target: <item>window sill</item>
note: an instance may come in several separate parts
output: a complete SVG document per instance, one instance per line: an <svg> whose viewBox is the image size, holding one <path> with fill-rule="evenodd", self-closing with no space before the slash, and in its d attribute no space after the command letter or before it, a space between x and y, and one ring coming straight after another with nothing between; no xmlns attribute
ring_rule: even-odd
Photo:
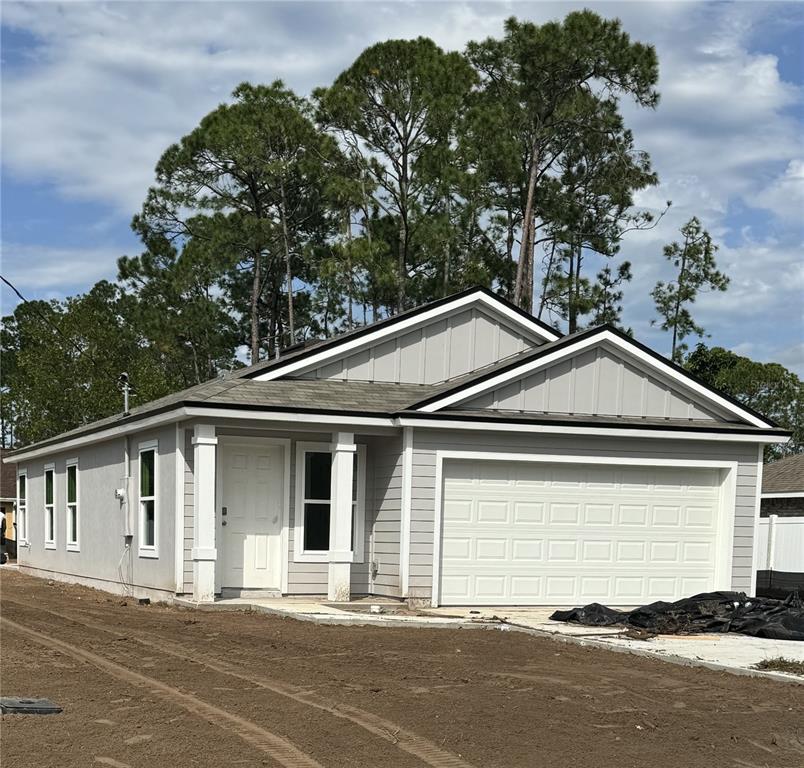
<svg viewBox="0 0 804 768"><path fill-rule="evenodd" d="M330 555L329 551L295 552L293 562L298 563L330 563ZM362 553L357 553L353 552L352 557L351 564L363 564L365 559Z"/></svg>
<svg viewBox="0 0 804 768"><path fill-rule="evenodd" d="M154 559L158 559L159 555L157 549L144 549L140 548L138 551L138 556L141 558Z"/></svg>
<svg viewBox="0 0 804 768"><path fill-rule="evenodd" d="M69 552L80 552L80 545L76 543L77 544L67 544L65 549Z"/></svg>
<svg viewBox="0 0 804 768"><path fill-rule="evenodd" d="M44 545L44 549L50 550L54 550L57 548L56 543L55 541L51 542L45 542Z"/></svg>

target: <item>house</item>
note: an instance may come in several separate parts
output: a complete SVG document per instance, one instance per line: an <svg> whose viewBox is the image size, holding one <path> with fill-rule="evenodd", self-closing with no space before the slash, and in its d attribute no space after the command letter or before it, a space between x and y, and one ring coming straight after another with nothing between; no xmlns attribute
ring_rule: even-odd
<svg viewBox="0 0 804 768"><path fill-rule="evenodd" d="M804 453L775 461L765 466L762 479L761 503L757 545L758 553L757 594L781 598L795 589L804 594Z"/></svg>
<svg viewBox="0 0 804 768"><path fill-rule="evenodd" d="M5 520L6 525L5 530L6 541L4 551L11 558L16 557L15 517L16 493L16 466L12 463L0 463L0 517ZM0 462L2 462L4 449L0 448Z"/></svg>
<svg viewBox="0 0 804 768"><path fill-rule="evenodd" d="M359 594L419 599L435 604L554 605L596 601L625 605L716 589L752 590L763 446L787 441L789 434L759 414L699 382L676 365L612 327L599 327L565 336L488 291L478 287L321 342L288 349L281 356L13 452L19 469L20 567L29 573L164 599L179 595L210 602L217 595L321 595L337 601Z"/></svg>

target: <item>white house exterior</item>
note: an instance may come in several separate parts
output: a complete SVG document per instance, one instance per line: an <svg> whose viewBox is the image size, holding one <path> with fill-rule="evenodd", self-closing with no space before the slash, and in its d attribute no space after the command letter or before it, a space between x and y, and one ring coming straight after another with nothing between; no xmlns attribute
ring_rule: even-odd
<svg viewBox="0 0 804 768"><path fill-rule="evenodd" d="M180 595L207 602L219 595L314 595L342 601L356 594L425 599L435 604L556 605L595 601L626 605L717 589L753 591L763 445L788 440L788 434L760 415L701 384L672 363L614 329L602 326L565 337L482 288L473 289L315 345L310 345L108 419L14 451L7 459L19 465L18 533L20 567L28 572L111 590L168 599Z"/></svg>

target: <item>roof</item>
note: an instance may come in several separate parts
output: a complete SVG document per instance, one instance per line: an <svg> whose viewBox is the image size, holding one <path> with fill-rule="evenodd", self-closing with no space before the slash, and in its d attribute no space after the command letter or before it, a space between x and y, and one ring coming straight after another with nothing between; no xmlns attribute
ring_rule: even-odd
<svg viewBox="0 0 804 768"><path fill-rule="evenodd" d="M12 463L6 464L0 463L0 499L15 499L17 494L16 487L16 465ZM2 461L2 455L5 451L0 447L0 462Z"/></svg>
<svg viewBox="0 0 804 768"><path fill-rule="evenodd" d="M799 493L804 492L804 453L792 456L770 463L763 468L762 489L763 494Z"/></svg>
<svg viewBox="0 0 804 768"><path fill-rule="evenodd" d="M343 342L440 307L449 312L451 303L463 302L476 293L486 303L492 300L510 314L524 315L532 325L544 326L544 336L557 336L554 330L485 289L474 288L328 340L291 348L278 360L265 361L158 399L132 409L128 415L117 414L13 451L19 454L48 447L109 428L123 427L144 419L184 407L198 406L207 408L318 413L323 414L388 417L415 414L434 418L455 419L462 411L433 408L441 398L452 398L459 410L463 391L495 380L495 376L516 374L518 368L551 355L570 354L577 343L607 334L617 342L675 371L676 378L684 378L721 401L731 401L738 414L754 414L751 410L697 381L685 371L638 342L609 326L601 326L565 336L510 356L482 368L437 384L428 385L382 382L290 378L281 371L284 365L296 363L325 349L336 349ZM467 411L462 419L520 421L568 423L576 417L554 414ZM740 423L723 421L723 429L788 435L758 413L753 418ZM574 423L629 426L627 421L618 417L579 416ZM675 425L664 419L650 425L640 419L643 427L703 429L704 424L687 421ZM273 376L267 380L251 378L270 370ZM710 429L718 430L720 422L706 422Z"/></svg>
<svg viewBox="0 0 804 768"><path fill-rule="evenodd" d="M485 287L475 286L378 321L337 335L325 340L315 340L304 344L296 345L283 352L280 358L261 361L248 367L238 369L233 375L242 378L250 378L271 372L291 364L351 342L363 336L379 332L441 307L448 310L448 306L474 294L482 298L491 299L512 316L517 316L533 327L539 328L538 332L544 339L549 340L560 338L560 333L550 326Z"/></svg>

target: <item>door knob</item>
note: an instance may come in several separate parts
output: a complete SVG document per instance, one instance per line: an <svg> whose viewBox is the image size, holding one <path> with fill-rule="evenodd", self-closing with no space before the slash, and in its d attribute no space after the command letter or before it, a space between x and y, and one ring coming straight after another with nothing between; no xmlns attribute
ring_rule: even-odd
<svg viewBox="0 0 804 768"><path fill-rule="evenodd" d="M225 520L222 521L222 526L226 526L227 525L227 521Z"/></svg>

